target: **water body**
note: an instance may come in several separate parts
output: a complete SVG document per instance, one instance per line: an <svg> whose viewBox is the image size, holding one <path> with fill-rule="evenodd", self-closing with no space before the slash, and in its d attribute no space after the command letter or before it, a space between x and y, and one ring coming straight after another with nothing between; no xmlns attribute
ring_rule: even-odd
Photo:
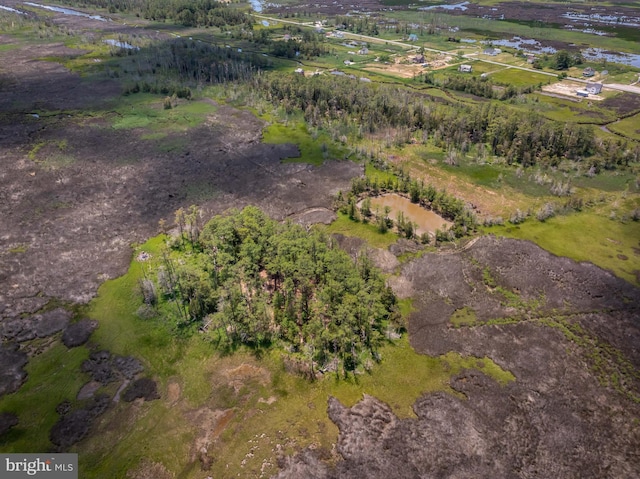
<svg viewBox="0 0 640 479"><path fill-rule="evenodd" d="M269 22L266 20L262 20L262 22L261 22L263 26L268 27L270 26Z"/></svg>
<svg viewBox="0 0 640 479"><path fill-rule="evenodd" d="M106 18L102 17L98 15L93 15L65 8L51 6L45 5L29 2L24 2L25 5L27 5L52 11L68 15L79 16L101 21L110 21Z"/></svg>
<svg viewBox="0 0 640 479"><path fill-rule="evenodd" d="M25 15L25 12L20 11L13 8L1 5L0 4L0 9L14 13Z"/></svg>
<svg viewBox="0 0 640 479"><path fill-rule="evenodd" d="M552 47L545 47L538 41L534 39L525 39L515 35L511 40L504 39L498 40L484 41L481 43L490 44L494 46L501 46L513 48L528 52L542 54L540 53L554 54L557 50Z"/></svg>
<svg viewBox="0 0 640 479"><path fill-rule="evenodd" d="M381 212L386 205L392 209L389 217L395 221L399 212L403 212L405 218L417 224L416 234L420 235L424 233L433 233L438 229L442 230L449 227L451 223L432 211L423 208L417 204L413 203L408 199L397 194L389 194L371 198L372 211L375 213L377 207L379 207Z"/></svg>
<svg viewBox="0 0 640 479"><path fill-rule="evenodd" d="M590 61L597 61L604 60L614 63L618 63L640 68L640 54L636 54L617 52L606 51L598 48L588 48L581 51L584 58ZM557 52L556 48L542 46L542 44L536 40L532 39L524 39L515 35L512 39L508 40L504 39L498 40L485 41L481 43L514 48L523 51L536 54L553 54Z"/></svg>
<svg viewBox="0 0 640 479"><path fill-rule="evenodd" d="M469 1L465 1L457 4L448 5L450 4L445 4L419 8L419 10L429 10L436 9L440 8L446 10L456 10L458 9L463 11L467 9L466 4L467 6L470 2Z"/></svg>
<svg viewBox="0 0 640 479"><path fill-rule="evenodd" d="M640 17L632 17L621 15L604 15L597 13L589 14L573 12L568 12L561 16L574 22L594 22L620 26L640 27Z"/></svg>
<svg viewBox="0 0 640 479"><path fill-rule="evenodd" d="M136 46L134 46L126 42L122 42L117 40L111 39L106 39L108 40L104 40L104 43L121 48L135 50L139 50L140 48Z"/></svg>
<svg viewBox="0 0 640 479"><path fill-rule="evenodd" d="M251 3L252 9L256 12L262 12L263 8L263 1L261 0L250 0L250 5Z"/></svg>
<svg viewBox="0 0 640 479"><path fill-rule="evenodd" d="M626 53L605 51L597 48L589 48L582 51L584 58L590 61L596 61L605 60L609 62L618 63L640 68L640 54L630 54Z"/></svg>

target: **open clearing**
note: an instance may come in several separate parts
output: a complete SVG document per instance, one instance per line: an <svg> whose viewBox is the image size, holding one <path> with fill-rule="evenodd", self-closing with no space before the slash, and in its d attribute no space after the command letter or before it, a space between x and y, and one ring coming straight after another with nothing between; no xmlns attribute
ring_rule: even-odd
<svg viewBox="0 0 640 479"><path fill-rule="evenodd" d="M601 101L605 99L601 95L589 94L587 98L578 97L576 92L579 90L584 90L585 84L568 80L563 80L563 81L543 86L542 91L553 94L574 98L576 101L591 100Z"/></svg>

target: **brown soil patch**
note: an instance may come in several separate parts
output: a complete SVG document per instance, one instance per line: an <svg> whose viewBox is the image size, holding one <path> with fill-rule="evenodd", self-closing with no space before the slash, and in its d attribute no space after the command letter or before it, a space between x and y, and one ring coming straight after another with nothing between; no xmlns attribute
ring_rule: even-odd
<svg viewBox="0 0 640 479"><path fill-rule="evenodd" d="M584 90L587 84L568 80L564 80L562 81L542 86L542 91L550 93L569 97L572 99L581 98L576 95L576 90ZM588 100L603 101L605 98L599 95L590 94L583 100Z"/></svg>
<svg viewBox="0 0 640 479"><path fill-rule="evenodd" d="M155 462L145 458L141 460L139 464L134 468L129 470L126 475L127 479L172 479L176 476L166 468L163 464Z"/></svg>
<svg viewBox="0 0 640 479"><path fill-rule="evenodd" d="M474 211L480 218L491 216L501 216L506 220L516 209L524 207L518 193L503 185L499 192L492 191L484 187L475 185L463 179L447 173L431 165L427 162L421 162L417 160L409 160L399 156L389 161L397 164L401 164L407 169L413 178L421 179L427 184L432 184L444 189L449 193L475 207ZM527 206L531 206L530 199L527 199Z"/></svg>
<svg viewBox="0 0 640 479"><path fill-rule="evenodd" d="M168 383L167 390L167 397L166 395L167 400L170 404L174 404L180 399L181 393L181 387L179 383L173 381Z"/></svg>
<svg viewBox="0 0 640 479"><path fill-rule="evenodd" d="M602 104L603 107L615 109L618 116L625 116L637 111L640 110L640 95L631 93L621 93L607 98L606 98Z"/></svg>
<svg viewBox="0 0 640 479"><path fill-rule="evenodd" d="M232 387L236 393L248 382L258 382L263 385L266 385L270 383L271 377L270 373L267 369L244 363L234 369L230 369L223 372L224 377L227 379L228 385Z"/></svg>
<svg viewBox="0 0 640 479"><path fill-rule="evenodd" d="M423 68L421 66L413 64L401 64L389 63L388 65L382 64L373 64L368 66L363 70L404 78L412 78L423 72Z"/></svg>
<svg viewBox="0 0 640 479"><path fill-rule="evenodd" d="M185 414L186 418L196 427L198 432L190 449L190 461L194 461L199 458L203 465L208 462L207 458L209 450L214 441L218 438L234 415L234 411L230 409L228 410L214 410L204 407L197 410L189 412Z"/></svg>

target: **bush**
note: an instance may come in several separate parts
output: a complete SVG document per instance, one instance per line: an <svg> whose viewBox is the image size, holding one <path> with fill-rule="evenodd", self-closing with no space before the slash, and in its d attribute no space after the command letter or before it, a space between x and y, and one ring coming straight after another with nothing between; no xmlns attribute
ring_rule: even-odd
<svg viewBox="0 0 640 479"><path fill-rule="evenodd" d="M549 203L544 203L546 204L542 206L538 212L536 216L537 219L542 222L549 218L553 217L555 214L554 208L553 204Z"/></svg>
<svg viewBox="0 0 640 479"><path fill-rule="evenodd" d="M526 220L527 214L517 209L515 213L512 214L509 220L509 222L515 225L523 222Z"/></svg>

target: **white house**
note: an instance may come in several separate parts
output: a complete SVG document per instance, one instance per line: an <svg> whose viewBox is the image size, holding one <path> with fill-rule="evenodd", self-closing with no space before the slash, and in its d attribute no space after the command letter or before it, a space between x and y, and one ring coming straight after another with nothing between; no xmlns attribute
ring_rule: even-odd
<svg viewBox="0 0 640 479"><path fill-rule="evenodd" d="M459 72L463 72L468 73L472 72L472 66L467 64L461 64L458 69Z"/></svg>
<svg viewBox="0 0 640 479"><path fill-rule="evenodd" d="M484 55L495 56L501 53L502 51L501 49L497 48L488 48L483 51L483 53Z"/></svg>

